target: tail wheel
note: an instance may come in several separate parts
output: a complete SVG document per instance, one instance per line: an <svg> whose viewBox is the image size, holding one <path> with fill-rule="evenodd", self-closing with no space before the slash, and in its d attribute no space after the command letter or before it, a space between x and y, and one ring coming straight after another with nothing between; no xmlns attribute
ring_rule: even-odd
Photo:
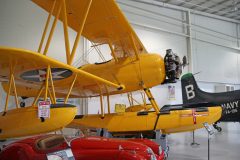
<svg viewBox="0 0 240 160"><path fill-rule="evenodd" d="M217 129L218 132L221 132L222 130L221 126L220 128L219 126Z"/></svg>

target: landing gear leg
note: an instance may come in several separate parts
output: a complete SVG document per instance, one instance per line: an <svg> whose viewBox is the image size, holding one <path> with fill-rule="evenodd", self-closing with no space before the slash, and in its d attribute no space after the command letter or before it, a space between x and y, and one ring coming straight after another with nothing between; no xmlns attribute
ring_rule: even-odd
<svg viewBox="0 0 240 160"><path fill-rule="evenodd" d="M98 130L97 128L97 136L103 137L104 133L103 128L99 128Z"/></svg>
<svg viewBox="0 0 240 160"><path fill-rule="evenodd" d="M218 123L214 123L213 126L218 132L221 132L222 130L223 129L216 124Z"/></svg>
<svg viewBox="0 0 240 160"><path fill-rule="evenodd" d="M166 159L167 159L169 150L169 147L167 141L167 135L165 134L161 134L161 131L159 130L156 131L156 135L155 139L157 143L161 145L161 146L164 151L165 156L164 154L165 158Z"/></svg>
<svg viewBox="0 0 240 160"><path fill-rule="evenodd" d="M106 130L108 129L103 129L103 137L112 138L112 134L111 133Z"/></svg>
<svg viewBox="0 0 240 160"><path fill-rule="evenodd" d="M112 138L112 134L111 133L106 130L108 129L100 128L102 129L98 129L97 132L97 136L99 136L103 137Z"/></svg>
<svg viewBox="0 0 240 160"><path fill-rule="evenodd" d="M157 115L159 112L159 108L150 90L150 89L145 87L143 83L143 88L145 89L143 89L149 100Z"/></svg>

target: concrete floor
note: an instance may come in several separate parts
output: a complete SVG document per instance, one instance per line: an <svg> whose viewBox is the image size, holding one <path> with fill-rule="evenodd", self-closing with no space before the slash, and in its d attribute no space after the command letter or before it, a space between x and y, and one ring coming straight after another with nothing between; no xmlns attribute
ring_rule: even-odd
<svg viewBox="0 0 240 160"><path fill-rule="evenodd" d="M195 142L199 143L199 145L190 146L193 140L192 139L192 133L181 133L169 135L168 138L169 148L170 146L169 156L168 160L208 160L208 135L206 130L204 129L200 129L195 132ZM212 137L211 135L210 144L210 159L213 160L240 160L240 123L220 123L219 125L223 129L221 133L218 133L215 129L215 133Z"/></svg>

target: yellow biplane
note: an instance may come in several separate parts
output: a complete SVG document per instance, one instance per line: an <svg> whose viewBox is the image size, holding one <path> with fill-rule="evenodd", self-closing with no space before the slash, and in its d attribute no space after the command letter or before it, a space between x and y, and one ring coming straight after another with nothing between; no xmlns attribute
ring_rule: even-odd
<svg viewBox="0 0 240 160"><path fill-rule="evenodd" d="M173 132L191 130L202 127L203 122L213 123L219 119L221 114L221 109L217 107L209 109L203 116L196 116L196 121L192 121L191 111L187 110L169 112L171 113L159 117L159 108L150 91L149 88L163 83L166 77L164 59L158 54L152 54L148 53L143 45L116 4L114 0L34 0L32 1L48 12L49 14L37 52L16 48L0 47L0 75L3 80L2 85L7 94L5 109L0 118L0 139L34 134L46 132L62 128L71 122L70 126L75 125L86 125L104 128L114 131L120 131L122 127L127 131L134 130L136 131L168 128L168 133ZM121 116L110 113L109 95L131 92L137 90L144 90L149 100L154 111L150 113L140 117L137 112L127 112ZM90 64L77 68L72 65L81 35L97 45L107 44L111 51L112 60L101 64ZM77 118L72 122L76 112L76 108L67 104L68 98L87 97L95 97L100 96L101 106L101 115L90 116L86 116L84 123L80 123ZM50 43L58 20L62 21L64 32L64 38L66 53L66 60L67 64L58 61L47 56ZM45 102L49 97L52 103L51 112L52 117L43 121L36 116L37 110L37 102L40 97L44 97ZM24 108L19 108L18 100L17 96L28 97L36 97L31 106ZM70 49L68 31L68 27L72 28L77 34L72 49ZM10 95L15 96L16 104L16 109L8 111L8 99ZM55 17L46 42L45 49L43 46L52 15ZM103 96L107 96L108 102L108 114L105 115L103 104ZM60 105L56 104L56 98L65 98L64 103ZM191 115L187 118L180 115ZM129 121L135 122L128 126ZM153 128L156 121L158 126ZM125 127L119 125L120 121ZM98 124L99 120L105 121ZM107 124L111 122L111 126Z"/></svg>

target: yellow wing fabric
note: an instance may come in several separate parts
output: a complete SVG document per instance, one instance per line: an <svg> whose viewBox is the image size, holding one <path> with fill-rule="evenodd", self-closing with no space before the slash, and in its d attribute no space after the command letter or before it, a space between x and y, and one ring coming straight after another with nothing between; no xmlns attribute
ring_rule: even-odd
<svg viewBox="0 0 240 160"><path fill-rule="evenodd" d="M102 44L112 44L117 58L130 56L135 54L134 50L133 43L135 44L137 52L136 54L143 53L148 53L144 47L139 39L126 19L121 11L118 7L114 0L92 0L90 8L82 34L86 38L95 43ZM66 2L67 18L68 22L68 26L72 28L73 30L78 31L80 27L80 23L83 18L85 9L89 0L65 0ZM46 10L48 12L50 12L53 4L55 0L31 0L35 3ZM57 6L61 6L59 4L62 3L62 0L57 0ZM55 7L53 14L55 16L57 12L57 7ZM59 19L63 20L61 13Z"/></svg>
<svg viewBox="0 0 240 160"><path fill-rule="evenodd" d="M114 90L122 88L119 85L94 75L82 70L83 69L78 69L43 55L35 52L22 49L12 48L6 48L0 47L0 80L4 82L2 82L3 87L6 91L8 88L8 82L5 82L10 79L11 70L14 77L17 87L17 92L19 96L35 97L42 84L44 83L46 76L46 70L48 66L50 66L55 88L56 94L58 97L62 97L66 96L73 81L77 75L76 81L74 85L73 89L71 93L71 97L79 97L94 96L98 96L101 89L104 94L106 87L109 91Z"/></svg>

